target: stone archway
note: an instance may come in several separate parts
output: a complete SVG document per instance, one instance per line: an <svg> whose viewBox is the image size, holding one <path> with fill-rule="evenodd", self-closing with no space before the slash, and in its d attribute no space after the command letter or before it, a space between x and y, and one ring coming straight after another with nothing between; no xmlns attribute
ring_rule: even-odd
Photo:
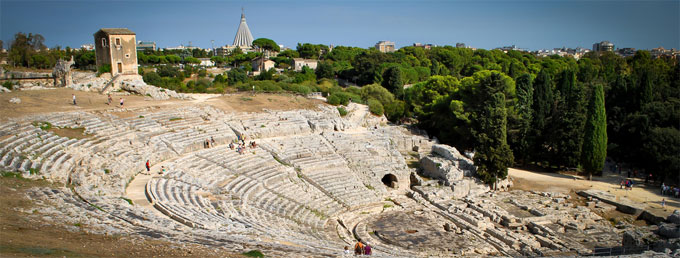
<svg viewBox="0 0 680 258"><path fill-rule="evenodd" d="M385 174L381 180L387 187L393 188L397 188L397 186L398 180L396 176L392 174Z"/></svg>

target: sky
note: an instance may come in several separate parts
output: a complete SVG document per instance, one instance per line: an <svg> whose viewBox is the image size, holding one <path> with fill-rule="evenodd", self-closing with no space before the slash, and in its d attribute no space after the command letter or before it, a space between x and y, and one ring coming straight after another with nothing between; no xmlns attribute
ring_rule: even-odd
<svg viewBox="0 0 680 258"><path fill-rule="evenodd" d="M359 0L337 1L314 0L272 1L251 0L245 1L205 0L185 1L135 0L0 0L0 37L7 48L17 32L43 34L47 47L62 46L78 47L94 42L93 34L100 28L125 27L135 32L137 40L154 41L162 48L189 44L205 48L220 46L232 44L240 21L241 7L245 8L246 20L254 38L269 38L292 49L299 43L370 47L382 40L394 41L397 47L407 46L417 42L439 45L453 45L460 42L472 47L489 49L512 45L530 50L575 47L592 48L593 43L608 40L618 48L630 47L638 49L665 48L680 48L680 0L615 1L611 0L420 0Z"/></svg>

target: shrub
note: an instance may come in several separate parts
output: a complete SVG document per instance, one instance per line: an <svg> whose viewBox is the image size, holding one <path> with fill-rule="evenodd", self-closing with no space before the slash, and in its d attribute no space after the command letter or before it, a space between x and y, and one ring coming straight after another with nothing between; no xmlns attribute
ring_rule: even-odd
<svg viewBox="0 0 680 258"><path fill-rule="evenodd" d="M261 251L257 250L252 250L247 252L241 253L245 256L250 257L264 257L264 255Z"/></svg>
<svg viewBox="0 0 680 258"><path fill-rule="evenodd" d="M383 105L377 100L372 98L368 100L368 105L370 112L378 116L383 115L384 111Z"/></svg>
<svg viewBox="0 0 680 258"><path fill-rule="evenodd" d="M343 107L338 107L337 109L340 115L340 116L344 116L348 114L348 111Z"/></svg>
<svg viewBox="0 0 680 258"><path fill-rule="evenodd" d="M4 87L10 90L13 90L14 84L10 81L6 81L1 85Z"/></svg>
<svg viewBox="0 0 680 258"><path fill-rule="evenodd" d="M98 69L97 76L98 76L104 73L110 73L111 71L111 66L110 64L106 64L98 67Z"/></svg>
<svg viewBox="0 0 680 258"><path fill-rule="evenodd" d="M360 96L348 92L344 92L340 91L338 92L334 92L327 98L327 102L332 105L340 105L338 104L346 105L348 104L350 99L354 102L362 103Z"/></svg>

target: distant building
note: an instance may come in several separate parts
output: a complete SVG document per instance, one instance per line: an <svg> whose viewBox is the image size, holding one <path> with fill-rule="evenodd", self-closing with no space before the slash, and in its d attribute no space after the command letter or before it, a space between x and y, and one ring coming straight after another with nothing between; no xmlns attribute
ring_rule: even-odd
<svg viewBox="0 0 680 258"><path fill-rule="evenodd" d="M293 58L293 66L295 71L301 71L304 66L306 66L312 69L316 69L317 68L318 60L313 59Z"/></svg>
<svg viewBox="0 0 680 258"><path fill-rule="evenodd" d="M198 65L205 67L213 67L215 66L215 62L210 59L212 58L197 58L200 62L200 64Z"/></svg>
<svg viewBox="0 0 680 258"><path fill-rule="evenodd" d="M624 57L634 56L636 49L634 48L621 48L616 50L616 53L621 56Z"/></svg>
<svg viewBox="0 0 680 258"><path fill-rule="evenodd" d="M456 48L466 48L466 44L464 43L456 43Z"/></svg>
<svg viewBox="0 0 680 258"><path fill-rule="evenodd" d="M252 60L251 66L252 66L254 72L258 72L267 71L270 69L275 67L275 62L267 58L263 57L259 57L257 58Z"/></svg>
<svg viewBox="0 0 680 258"><path fill-rule="evenodd" d="M163 49L166 50L191 50L189 51L196 49L202 50L202 48L194 46L188 45L190 46L179 45L181 46L173 47L168 47Z"/></svg>
<svg viewBox="0 0 680 258"><path fill-rule="evenodd" d="M155 51L157 48L156 43L151 41L139 41L137 44L137 51L143 51L148 50Z"/></svg>
<svg viewBox="0 0 680 258"><path fill-rule="evenodd" d="M83 44L82 46L81 44L81 49L87 50L90 51L88 50L93 50L95 49L95 45L93 44Z"/></svg>
<svg viewBox="0 0 680 258"><path fill-rule="evenodd" d="M376 43L375 48L379 51L385 53L390 53L395 51L395 43L390 41L378 41L380 42Z"/></svg>
<svg viewBox="0 0 680 258"><path fill-rule="evenodd" d="M593 44L593 51L613 51L614 49L614 44L608 41L601 41L603 42Z"/></svg>
<svg viewBox="0 0 680 258"><path fill-rule="evenodd" d="M425 49L430 49L434 46L435 46L437 45L430 44L414 43L413 46L416 47L417 47Z"/></svg>
<svg viewBox="0 0 680 258"><path fill-rule="evenodd" d="M512 46L504 46L500 48L496 48L499 49L506 53L509 51L513 50L516 51L528 52L528 50L526 49L519 48L515 45L510 45Z"/></svg>
<svg viewBox="0 0 680 258"><path fill-rule="evenodd" d="M114 76L118 74L134 75L138 75L138 67L136 47L136 37L135 33L126 28L102 28L94 34L96 59L96 65L99 67L105 65L111 65L111 74Z"/></svg>

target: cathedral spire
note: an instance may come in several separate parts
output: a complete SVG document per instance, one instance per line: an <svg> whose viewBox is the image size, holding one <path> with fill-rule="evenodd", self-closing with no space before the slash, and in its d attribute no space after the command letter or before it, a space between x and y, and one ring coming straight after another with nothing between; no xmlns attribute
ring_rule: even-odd
<svg viewBox="0 0 680 258"><path fill-rule="evenodd" d="M245 16L243 7L242 9L241 19L233 44L235 46L239 46L244 47L242 46L252 47L253 37L247 25Z"/></svg>

